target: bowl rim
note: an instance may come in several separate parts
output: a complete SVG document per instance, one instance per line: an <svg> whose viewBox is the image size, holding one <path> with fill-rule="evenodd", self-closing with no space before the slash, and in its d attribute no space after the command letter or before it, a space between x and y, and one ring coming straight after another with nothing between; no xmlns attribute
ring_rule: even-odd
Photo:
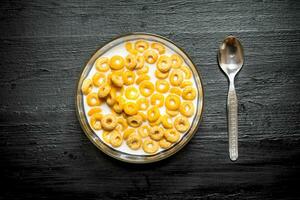
<svg viewBox="0 0 300 200"><path fill-rule="evenodd" d="M203 117L204 107L204 90L202 78L200 73L195 64L187 53L179 46L169 39L163 36L156 34L144 32L129 32L131 33L121 34L113 38L106 42L97 49L89 58L85 63L80 72L79 77L77 81L75 95L75 103L76 115L82 129L85 134L94 145L100 150L107 155L116 159L127 163L142 164L150 163L159 161L168 158L176 153L189 143L189 141L193 138L199 127ZM196 125L191 124L190 129L193 127L193 130L190 134L190 130L187 131L186 136L181 138L187 138L181 144L181 141L178 142L170 148L156 154L151 155L147 155L146 159L136 159L143 156L139 155L135 155L129 154L124 156L125 153L121 153L110 147L99 139L98 137L91 129L85 122L87 120L83 120L87 117L80 110L80 99L82 95L81 93L80 80L83 79L83 72L88 66L94 56L100 51L116 40L123 38L129 37L131 36L145 36L157 38L168 42L173 45L184 54L191 64L190 68L192 68L193 74L196 72L200 82L196 85L198 92L197 101L201 100L200 104L197 104L197 112L193 120L193 123L197 116L199 120L196 123Z"/></svg>

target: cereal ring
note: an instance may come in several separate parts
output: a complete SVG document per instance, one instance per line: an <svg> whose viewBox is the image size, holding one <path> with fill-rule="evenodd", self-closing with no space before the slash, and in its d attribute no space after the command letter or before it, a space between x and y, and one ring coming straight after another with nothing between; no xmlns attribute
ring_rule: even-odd
<svg viewBox="0 0 300 200"><path fill-rule="evenodd" d="M153 126L150 130L149 134L150 138L157 141L163 138L164 134L164 129L162 127L156 126L154 128Z"/></svg>
<svg viewBox="0 0 300 200"><path fill-rule="evenodd" d="M82 93L85 95L89 94L92 90L93 86L92 81L91 79L85 79L82 84L81 89Z"/></svg>
<svg viewBox="0 0 300 200"><path fill-rule="evenodd" d="M189 87L184 88L182 92L182 98L186 100L194 100L196 96L196 92L194 88L191 86L187 86Z"/></svg>
<svg viewBox="0 0 300 200"><path fill-rule="evenodd" d="M173 86L178 86L182 83L183 79L183 76L181 71L176 69L175 69L173 70L172 70L169 78L170 82Z"/></svg>
<svg viewBox="0 0 300 200"><path fill-rule="evenodd" d="M154 91L154 87L153 83L149 82L151 81L146 80L144 81L142 81L139 85L139 89L141 94L146 97L150 96Z"/></svg>
<svg viewBox="0 0 300 200"><path fill-rule="evenodd" d="M164 138L162 138L159 142L159 146L164 149L168 149L172 144L172 143L168 141Z"/></svg>
<svg viewBox="0 0 300 200"><path fill-rule="evenodd" d="M122 137L120 133L121 132L119 132L115 130L113 130L110 134L110 143L113 147L117 147L121 146L121 145L123 141Z"/></svg>
<svg viewBox="0 0 300 200"><path fill-rule="evenodd" d="M104 115L101 119L101 124L104 130L109 131L113 130L116 127L117 123L117 119L115 115L111 114L106 114L108 115Z"/></svg>
<svg viewBox="0 0 300 200"><path fill-rule="evenodd" d="M155 105L159 107L162 107L164 104L164 96L162 94L156 93L152 95L150 100L151 104L151 105Z"/></svg>
<svg viewBox="0 0 300 200"><path fill-rule="evenodd" d="M191 117L194 113L195 110L193 102L187 101L183 102L182 102L180 106L180 109L179 110L181 114L187 117Z"/></svg>
<svg viewBox="0 0 300 200"><path fill-rule="evenodd" d="M162 124L164 128L169 129L173 127L173 123L171 119L168 115L164 115L160 117Z"/></svg>
<svg viewBox="0 0 300 200"><path fill-rule="evenodd" d="M169 72L164 73L159 70L155 70L155 74L156 78L160 79L164 79L168 77L169 73Z"/></svg>
<svg viewBox="0 0 300 200"><path fill-rule="evenodd" d="M139 110L138 115L140 115L141 116L143 121L146 121L147 119L147 118L146 114L140 111Z"/></svg>
<svg viewBox="0 0 300 200"><path fill-rule="evenodd" d="M148 108L149 104L149 100L146 98L142 98L144 97L140 98L137 100L137 103L140 110L146 110Z"/></svg>
<svg viewBox="0 0 300 200"><path fill-rule="evenodd" d="M127 87L125 90L125 96L127 99L134 100L138 98L139 96L139 92L137 88L133 86L129 86L131 87Z"/></svg>
<svg viewBox="0 0 300 200"><path fill-rule="evenodd" d="M122 74L124 85L130 85L134 83L135 81L135 73L132 71L126 71Z"/></svg>
<svg viewBox="0 0 300 200"><path fill-rule="evenodd" d="M126 143L128 147L134 150L135 150L139 149L142 143L142 141L141 137L137 134L131 134L128 138Z"/></svg>
<svg viewBox="0 0 300 200"><path fill-rule="evenodd" d="M144 125L140 127L139 126L138 131L139 135L143 138L147 137L149 134L149 132L150 130L148 125Z"/></svg>
<svg viewBox="0 0 300 200"><path fill-rule="evenodd" d="M179 114L179 111L178 110L174 111L170 110L167 109L166 112L169 116L173 117Z"/></svg>
<svg viewBox="0 0 300 200"><path fill-rule="evenodd" d="M171 60L169 56L163 55L161 56L160 56L156 65L158 70L159 70L164 73L168 72L170 70L171 66Z"/></svg>
<svg viewBox="0 0 300 200"><path fill-rule="evenodd" d="M136 115L138 111L138 105L135 103L131 102L127 102L126 104L125 102L124 108L124 112L128 115Z"/></svg>
<svg viewBox="0 0 300 200"><path fill-rule="evenodd" d="M119 114L122 113L124 107L125 101L122 96L118 96L114 99L116 100L113 106L113 110L117 113Z"/></svg>
<svg viewBox="0 0 300 200"><path fill-rule="evenodd" d="M188 130L190 126L190 124L187 118L183 116L179 116L175 119L174 123L174 127L175 125L176 130L182 133Z"/></svg>
<svg viewBox="0 0 300 200"><path fill-rule="evenodd" d="M148 121L152 123L153 122L154 122L159 119L160 115L160 112L157 106L154 106L150 108L147 112L147 117Z"/></svg>
<svg viewBox="0 0 300 200"><path fill-rule="evenodd" d="M115 94L111 92L107 95L106 99L106 103L110 106L113 106L116 100L115 101L115 96L112 94Z"/></svg>
<svg viewBox="0 0 300 200"><path fill-rule="evenodd" d="M168 92L169 88L169 84L168 81L164 80L157 80L155 86L156 86L156 90L159 92L164 93Z"/></svg>
<svg viewBox="0 0 300 200"><path fill-rule="evenodd" d="M184 72L185 78L186 79L190 79L192 77L192 73L190 69L188 68L190 67L185 66L181 66L180 69L181 70Z"/></svg>
<svg viewBox="0 0 300 200"><path fill-rule="evenodd" d="M125 59L125 66L128 70L132 70L136 67L137 63L136 57L134 55L130 54L126 56Z"/></svg>
<svg viewBox="0 0 300 200"><path fill-rule="evenodd" d="M102 114L98 113L96 113L92 115L90 119L90 123L93 129L96 130L101 130L102 126L101 128L101 122Z"/></svg>
<svg viewBox="0 0 300 200"><path fill-rule="evenodd" d="M135 43L135 48L138 52L143 53L147 48L148 50L149 46L148 42L141 40L137 41Z"/></svg>
<svg viewBox="0 0 300 200"><path fill-rule="evenodd" d="M86 98L87 98L87 104L90 106L98 106L102 103L101 102L99 98L97 93L93 92L91 93L89 93Z"/></svg>
<svg viewBox="0 0 300 200"><path fill-rule="evenodd" d="M160 125L161 121L160 116L156 121L152 122L149 122L149 125L153 127L153 126L157 126Z"/></svg>
<svg viewBox="0 0 300 200"><path fill-rule="evenodd" d="M106 77L104 73L97 72L93 75L92 79L94 86L98 87L104 84L105 84L106 80Z"/></svg>
<svg viewBox="0 0 300 200"><path fill-rule="evenodd" d="M95 63L96 69L101 72L107 72L109 69L110 68L109 63L109 58L105 57L100 57L102 58L98 58Z"/></svg>
<svg viewBox="0 0 300 200"><path fill-rule="evenodd" d="M113 87L112 85L110 93L112 94L114 98L119 97L117 96L122 96L124 92L124 88L122 87L123 88Z"/></svg>
<svg viewBox="0 0 300 200"><path fill-rule="evenodd" d="M92 116L93 114L102 112L102 109L99 107L95 107L97 108L91 108L88 112L88 116Z"/></svg>
<svg viewBox="0 0 300 200"><path fill-rule="evenodd" d="M127 42L126 44L125 42L125 47L128 52L133 54L136 55L138 54L138 51L135 49L134 48L131 42Z"/></svg>
<svg viewBox="0 0 300 200"><path fill-rule="evenodd" d="M136 84L140 84L142 81L146 80L150 80L150 76L146 74L141 74L136 80Z"/></svg>
<svg viewBox="0 0 300 200"><path fill-rule="evenodd" d="M165 133L164 131L164 136L166 139L168 141L172 143L174 143L178 141L180 137L180 135L178 131L174 129L171 129L167 130Z"/></svg>
<svg viewBox="0 0 300 200"><path fill-rule="evenodd" d="M182 88L184 88L188 86L192 86L192 82L190 81L183 81L180 86Z"/></svg>
<svg viewBox="0 0 300 200"><path fill-rule="evenodd" d="M137 59L137 65L136 63L135 69L140 69L144 67L144 57L142 56L137 56L136 61Z"/></svg>
<svg viewBox="0 0 300 200"><path fill-rule="evenodd" d="M134 115L127 118L127 123L131 126L135 128L140 126L142 123L142 117L139 115Z"/></svg>
<svg viewBox="0 0 300 200"><path fill-rule="evenodd" d="M110 144L110 133L112 132L104 131L102 134L102 138L106 143Z"/></svg>
<svg viewBox="0 0 300 200"><path fill-rule="evenodd" d="M122 56L116 55L112 57L111 56L110 62L110 66L112 70L119 70L123 68L124 66L124 58Z"/></svg>
<svg viewBox="0 0 300 200"><path fill-rule="evenodd" d="M122 87L123 85L123 81L122 74L121 74L114 72L113 74L112 72L111 80L113 84L117 87Z"/></svg>
<svg viewBox="0 0 300 200"><path fill-rule="evenodd" d="M123 137L126 141L128 137L133 133L135 133L135 129L131 128L127 128L124 132L123 135Z"/></svg>
<svg viewBox="0 0 300 200"><path fill-rule="evenodd" d="M117 123L116 130L123 131L127 129L128 127L127 121L122 117L121 117L117 119Z"/></svg>
<svg viewBox="0 0 300 200"><path fill-rule="evenodd" d="M136 73L139 75L143 74L148 73L149 69L149 67L147 66L145 66L140 69L136 70Z"/></svg>
<svg viewBox="0 0 300 200"><path fill-rule="evenodd" d="M181 96L182 92L181 89L177 88L178 87L174 87L170 89L170 93L175 94L179 96Z"/></svg>
<svg viewBox="0 0 300 200"><path fill-rule="evenodd" d="M173 54L171 57L171 63L172 61L171 67L174 68L180 68L183 62L182 58L178 55L177 54Z"/></svg>
<svg viewBox="0 0 300 200"><path fill-rule="evenodd" d="M108 84L106 83L104 84L99 87L98 94L99 98L104 98L109 94L111 90L111 86Z"/></svg>
<svg viewBox="0 0 300 200"><path fill-rule="evenodd" d="M180 98L176 95L171 94L166 97L165 105L168 110L172 110L174 111L179 109L180 105Z"/></svg>
<svg viewBox="0 0 300 200"><path fill-rule="evenodd" d="M151 44L151 48L152 48L158 51L160 55L161 54L164 54L165 52L165 48L162 44L154 42L154 43Z"/></svg>
<svg viewBox="0 0 300 200"><path fill-rule="evenodd" d="M158 57L158 54L153 50L148 50L144 52L144 58L147 63L151 64L155 63Z"/></svg>
<svg viewBox="0 0 300 200"><path fill-rule="evenodd" d="M143 143L142 147L145 152L151 154L152 154L158 151L159 147L158 143L157 142L150 139L151 138L146 138L143 142Z"/></svg>

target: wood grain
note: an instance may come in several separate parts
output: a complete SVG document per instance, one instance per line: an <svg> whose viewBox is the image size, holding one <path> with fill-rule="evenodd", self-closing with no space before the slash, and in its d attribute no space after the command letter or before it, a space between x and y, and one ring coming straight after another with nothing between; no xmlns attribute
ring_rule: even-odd
<svg viewBox="0 0 300 200"><path fill-rule="evenodd" d="M215 0L197 1L81 1L27 1L5 0L0 2L0 133L1 179L0 199L175 199L297 199L299 193L297 182L299 178L300 134L300 56L300 1L271 1L267 0L247 1L219 1ZM197 133L187 146L174 156L161 162L145 165L133 165L119 162L101 153L85 136L78 123L75 113L75 85L84 64L96 49L115 36L134 31L155 33L169 38L186 50L196 64L202 75L205 92L205 104L203 120ZM228 155L228 146L226 112L227 81L217 65L216 54L220 42L229 34L238 36L245 47L245 65L236 79L236 86L239 103L239 160L235 163L230 162Z"/></svg>

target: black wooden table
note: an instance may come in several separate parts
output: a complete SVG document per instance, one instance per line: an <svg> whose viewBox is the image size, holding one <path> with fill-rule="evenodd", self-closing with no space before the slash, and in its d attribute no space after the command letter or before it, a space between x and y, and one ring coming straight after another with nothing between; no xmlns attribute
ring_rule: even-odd
<svg viewBox="0 0 300 200"><path fill-rule="evenodd" d="M0 70L0 160L1 178L0 199L175 199L295 199L299 193L297 183L299 179L300 133L300 1L275 1L267 0L245 1L219 1L215 0L197 1L104 1L25 1L5 0L0 2ZM197 133L190 143L174 156L158 163L143 165L126 164L113 159L98 150L87 138L80 127L75 114L75 86L82 67L96 49L115 36L130 32L148 32L162 35L172 40L184 49L192 58L202 75L205 92L205 106L203 120ZM229 34L238 36L245 47L245 65L235 81L239 102L239 160L233 164L228 157L228 144L226 114L227 80L217 65L216 54L220 42Z"/></svg>

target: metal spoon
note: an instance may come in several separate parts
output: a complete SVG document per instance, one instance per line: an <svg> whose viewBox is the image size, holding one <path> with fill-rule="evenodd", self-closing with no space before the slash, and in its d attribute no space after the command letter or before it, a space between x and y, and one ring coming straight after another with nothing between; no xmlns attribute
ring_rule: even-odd
<svg viewBox="0 0 300 200"><path fill-rule="evenodd" d="M233 161L237 160L238 156L238 103L234 83L234 79L236 75L242 67L244 62L244 57L243 48L240 42L236 37L232 36L227 36L224 40L219 49L218 56L218 61L221 68L227 76L229 80L229 88L227 102L228 125L229 145L229 151L230 159Z"/></svg>

